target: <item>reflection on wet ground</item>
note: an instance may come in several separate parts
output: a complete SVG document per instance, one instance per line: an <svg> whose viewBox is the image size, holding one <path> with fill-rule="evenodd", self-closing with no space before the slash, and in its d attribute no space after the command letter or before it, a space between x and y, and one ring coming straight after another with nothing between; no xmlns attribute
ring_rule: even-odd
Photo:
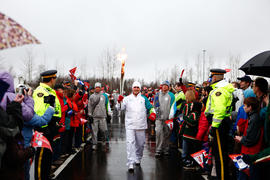
<svg viewBox="0 0 270 180"><path fill-rule="evenodd" d="M83 151L78 154L66 168L62 172L57 179L66 180L82 180L86 179L97 180L121 180L125 179L130 180L140 179L145 180L163 180L168 179L175 180L179 179L192 180L204 179L200 175L193 172L184 172L182 169L179 158L179 152L176 150L171 150L171 154L170 157L164 158L158 160L154 158L155 150L155 142L151 141L147 141L144 152L144 156L142 160L141 167L136 167L134 173L128 173L126 165L126 153L125 134L125 130L124 123L115 118L110 126L110 146L109 150L103 147L99 144L98 149L95 153L91 149L91 145L87 145Z"/></svg>

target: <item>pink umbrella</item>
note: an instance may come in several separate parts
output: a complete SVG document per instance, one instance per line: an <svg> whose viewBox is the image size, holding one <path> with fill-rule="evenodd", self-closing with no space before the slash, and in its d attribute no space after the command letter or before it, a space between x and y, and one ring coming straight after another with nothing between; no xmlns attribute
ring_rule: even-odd
<svg viewBox="0 0 270 180"><path fill-rule="evenodd" d="M40 42L26 30L19 24L12 19L0 12L0 50L10 48L27 44L40 44Z"/></svg>

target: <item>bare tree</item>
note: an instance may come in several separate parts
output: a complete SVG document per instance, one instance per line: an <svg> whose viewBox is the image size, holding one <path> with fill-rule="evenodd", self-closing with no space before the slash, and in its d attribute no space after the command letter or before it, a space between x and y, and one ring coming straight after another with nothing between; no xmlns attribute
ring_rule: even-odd
<svg viewBox="0 0 270 180"><path fill-rule="evenodd" d="M171 76L170 81L173 85L174 84L177 82L179 74L179 69L177 65L175 65L171 70Z"/></svg>
<svg viewBox="0 0 270 180"><path fill-rule="evenodd" d="M241 56L239 55L233 56L235 55L230 55L228 61L229 61L228 65L229 63L229 67L231 70L230 75L230 79L231 81L235 81L239 75L239 70L238 70L241 58Z"/></svg>
<svg viewBox="0 0 270 180"><path fill-rule="evenodd" d="M200 54L198 54L197 57L195 65L196 69L197 81L200 82L202 76L201 73L201 64L200 60L201 62L200 58Z"/></svg>
<svg viewBox="0 0 270 180"><path fill-rule="evenodd" d="M103 50L100 56L99 60L99 64L101 68L102 73L102 77L105 78L110 79L114 78L117 68L117 54L115 49L105 48L107 49Z"/></svg>
<svg viewBox="0 0 270 180"><path fill-rule="evenodd" d="M22 59L21 61L22 63L23 74L24 74L26 79L28 83L31 83L33 75L34 67L34 54L32 50L33 49L26 49L26 51L25 55Z"/></svg>
<svg viewBox="0 0 270 180"><path fill-rule="evenodd" d="M81 60L80 67L81 77L82 79L86 79L87 77L87 73L86 72L87 68L86 70L87 66L87 58L85 57Z"/></svg>

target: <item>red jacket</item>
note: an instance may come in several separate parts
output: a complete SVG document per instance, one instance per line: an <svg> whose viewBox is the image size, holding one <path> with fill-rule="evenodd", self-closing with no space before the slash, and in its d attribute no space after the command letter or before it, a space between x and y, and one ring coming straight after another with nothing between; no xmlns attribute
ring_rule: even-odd
<svg viewBox="0 0 270 180"><path fill-rule="evenodd" d="M201 115L199 121L198 127L198 131L196 137L197 140L206 142L207 140L208 142L208 134L209 126L210 126L204 112L201 112Z"/></svg>
<svg viewBox="0 0 270 180"><path fill-rule="evenodd" d="M72 101L69 99L67 99L68 106L73 110L73 114L70 118L70 127L79 127L80 122L80 118L79 120L77 113L78 115L78 109L77 104L73 101Z"/></svg>
<svg viewBox="0 0 270 180"><path fill-rule="evenodd" d="M74 101L77 105L78 109L77 118L85 118L85 113L84 108L85 110L85 105L87 104L88 98L87 94L85 94L82 96L78 95L80 94L78 93L77 92L74 98Z"/></svg>
<svg viewBox="0 0 270 180"><path fill-rule="evenodd" d="M63 98L64 100L63 94L58 92L59 91L55 91L60 103L61 107L61 118L59 122L60 124L64 126L65 124L65 115L68 108L68 107L69 106L65 105L64 104ZM65 130L64 128L60 128L59 131L59 132L63 132Z"/></svg>
<svg viewBox="0 0 270 180"><path fill-rule="evenodd" d="M262 150L263 144L264 133L263 128L262 126L260 130L261 131L259 140L257 144L251 147L247 147L243 145L241 147L241 152L242 154L246 154L253 155L258 153ZM249 120L240 119L238 122L239 126L240 124L239 130L241 134L242 132L245 137L247 135L248 121ZM243 121L240 121L241 120Z"/></svg>

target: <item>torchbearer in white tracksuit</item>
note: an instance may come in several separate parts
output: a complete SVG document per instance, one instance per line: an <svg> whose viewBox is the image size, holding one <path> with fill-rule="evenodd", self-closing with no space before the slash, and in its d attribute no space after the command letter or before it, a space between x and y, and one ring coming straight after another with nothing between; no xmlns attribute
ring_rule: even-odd
<svg viewBox="0 0 270 180"><path fill-rule="evenodd" d="M141 160L143 155L143 151L145 142L145 131L147 128L147 113L150 120L154 121L156 117L156 114L154 109L147 98L140 93L141 87L140 82L134 82L132 86L132 94L124 98L120 95L118 99L118 102L116 106L118 109L125 110L125 123L126 133L127 155L127 160L128 158L127 164L129 172L134 172L134 164L140 167Z"/></svg>

